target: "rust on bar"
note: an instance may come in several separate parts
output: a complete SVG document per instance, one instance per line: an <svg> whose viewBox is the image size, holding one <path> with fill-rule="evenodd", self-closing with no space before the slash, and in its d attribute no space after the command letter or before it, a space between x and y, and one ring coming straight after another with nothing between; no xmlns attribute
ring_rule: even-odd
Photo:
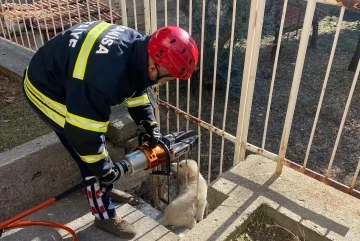
<svg viewBox="0 0 360 241"><path fill-rule="evenodd" d="M302 166L289 160L285 159L282 164L293 169L308 176L336 189L359 199L360 199L360 193L359 191L352 188L329 178L327 178L323 175Z"/></svg>
<svg viewBox="0 0 360 241"><path fill-rule="evenodd" d="M356 8L360 9L360 0L337 0L335 1L339 3L339 5L349 8Z"/></svg>
<svg viewBox="0 0 360 241"><path fill-rule="evenodd" d="M197 125L202 127L210 131L215 133L220 136L232 142L235 142L235 137L224 131L218 128L191 115L164 101L160 99L156 100L160 106L167 108L165 109L170 110L181 117L182 117Z"/></svg>
<svg viewBox="0 0 360 241"><path fill-rule="evenodd" d="M258 154L262 154L264 150L261 148L257 148L257 152Z"/></svg>
<svg viewBox="0 0 360 241"><path fill-rule="evenodd" d="M170 110L171 110L180 116L183 117L196 124L199 125L202 123L210 128L209 129L209 130L214 129L218 129L214 127L211 127L211 125L207 123L202 121L195 117L173 106L166 102L159 99L157 103L165 107ZM221 131L220 128L219 131Z"/></svg>

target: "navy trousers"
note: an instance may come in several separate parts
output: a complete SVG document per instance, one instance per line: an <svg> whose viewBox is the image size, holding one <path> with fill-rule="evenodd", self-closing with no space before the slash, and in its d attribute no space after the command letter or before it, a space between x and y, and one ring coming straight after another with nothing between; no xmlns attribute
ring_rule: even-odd
<svg viewBox="0 0 360 241"><path fill-rule="evenodd" d="M94 182L96 183L90 185L86 187L86 193L90 206L91 211L94 216L98 219L106 219L113 218L116 214L115 206L111 199L107 194L113 187L113 185L108 185L105 192L100 186L99 182ZM57 135L61 142L70 154L77 164L80 170L83 182L92 179L96 176L88 169L86 165L72 147L69 142L64 135L60 133L55 131Z"/></svg>

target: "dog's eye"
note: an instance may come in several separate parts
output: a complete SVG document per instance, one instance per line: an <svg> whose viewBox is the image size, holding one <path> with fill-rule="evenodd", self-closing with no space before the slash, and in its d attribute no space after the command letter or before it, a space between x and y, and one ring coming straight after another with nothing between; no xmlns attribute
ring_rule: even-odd
<svg viewBox="0 0 360 241"><path fill-rule="evenodd" d="M178 165L182 168L182 164Z"/></svg>

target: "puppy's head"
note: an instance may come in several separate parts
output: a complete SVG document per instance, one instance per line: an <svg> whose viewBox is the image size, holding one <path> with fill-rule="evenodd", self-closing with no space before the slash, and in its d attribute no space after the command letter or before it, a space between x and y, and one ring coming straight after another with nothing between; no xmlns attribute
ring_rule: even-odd
<svg viewBox="0 0 360 241"><path fill-rule="evenodd" d="M185 160L183 160L179 162L179 165L176 161L174 164L173 162L171 167L172 171L177 172L178 172L178 174L183 176L187 176L187 178L191 178L197 175L198 169L197 162L193 160L189 159Z"/></svg>

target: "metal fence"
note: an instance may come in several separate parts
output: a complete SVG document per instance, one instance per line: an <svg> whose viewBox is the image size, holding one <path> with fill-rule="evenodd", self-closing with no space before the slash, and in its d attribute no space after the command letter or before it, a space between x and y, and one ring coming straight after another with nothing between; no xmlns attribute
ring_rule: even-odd
<svg viewBox="0 0 360 241"><path fill-rule="evenodd" d="M198 163L207 175L209 181L223 172L225 161L228 168L245 159L247 153L256 153L271 159L277 162L276 174L280 174L285 165L354 196L360 199L360 193L355 187L360 168L360 162L355 158L356 167L351 172L351 184L331 179L331 173L359 75L360 64L357 65L347 97L326 169L322 171L307 167L316 132L326 89L331 72L345 11L345 9L360 8L359 0L342 1L338 0L308 0L301 3L305 10L305 15L296 22L301 32L292 78L286 103L287 108L279 116L285 115L283 121L275 121L278 126L274 127L270 122L276 82L283 81L276 78L281 67L279 63L285 28L289 21L287 11L289 5L294 6L293 2L281 1L280 20L278 24L278 35L274 60L269 79L266 104L259 107L263 112L256 114L262 117L262 134L258 134L259 144L252 143L249 139L255 103L254 96L258 91L256 83L259 73L260 54L268 28L269 19L266 0L238 1L215 0L203 1L191 0L187 1L111 0L42 0L33 2L12 0L6 0L1 5L0 38L34 52L53 36L70 26L80 22L98 20L121 24L135 28L148 34L162 26L172 24L178 25L188 30L192 35L196 36L200 52L200 61L197 76L186 82L177 81L154 89L160 105L155 114L164 132L168 132L195 127L200 135L197 156ZM313 123L310 131L306 135L308 142L303 161L293 161L287 157L288 145L301 83L315 11L329 5L336 6L340 10L327 64L323 78L323 84L318 93L317 107L313 117ZM278 136L279 142L272 141L277 151L267 149L269 129L282 129ZM231 91L241 86L240 100L231 96ZM211 55L211 74L207 76L205 62L209 63L209 55ZM222 84L218 79L221 73L224 77ZM228 37L223 42L224 30ZM233 153L231 158L226 158L229 152ZM209 114L205 115L205 108ZM223 62L218 62L221 57Z"/></svg>

